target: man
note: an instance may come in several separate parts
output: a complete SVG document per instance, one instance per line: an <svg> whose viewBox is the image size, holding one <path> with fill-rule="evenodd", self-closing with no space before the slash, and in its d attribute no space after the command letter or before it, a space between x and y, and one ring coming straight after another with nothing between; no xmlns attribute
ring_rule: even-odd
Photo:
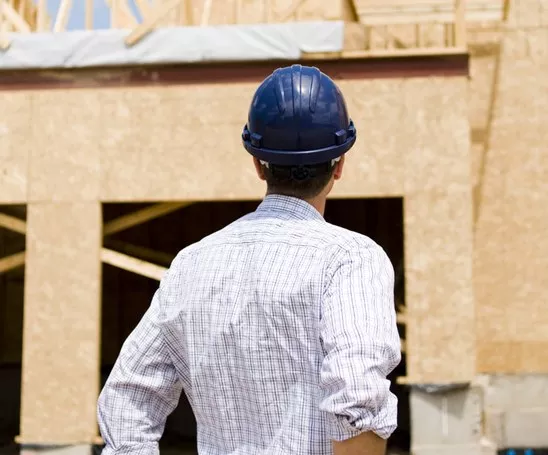
<svg viewBox="0 0 548 455"><path fill-rule="evenodd" d="M295 65L277 70L260 85L254 97L242 136L244 146L252 156L258 176L267 182L267 194L258 209L195 244L183 249L172 263L153 298L151 306L126 342L99 399L98 414L101 432L106 444L103 455L156 455L167 417L175 408L183 390L191 405L197 421L198 450L200 455L382 455L385 451L385 442L396 427L396 399L390 392L387 376L401 360L393 299L394 272L385 252L368 237L328 224L323 217L326 199L335 181L341 178L345 154L356 142L356 129L349 118L343 96L332 80L315 68Z"/></svg>

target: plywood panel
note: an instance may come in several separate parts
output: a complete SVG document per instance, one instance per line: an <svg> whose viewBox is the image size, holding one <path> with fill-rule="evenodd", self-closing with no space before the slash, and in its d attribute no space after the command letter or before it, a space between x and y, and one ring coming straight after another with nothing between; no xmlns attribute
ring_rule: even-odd
<svg viewBox="0 0 548 455"><path fill-rule="evenodd" d="M393 124L393 131L397 131L401 138L400 159L404 160L406 168L405 193L446 189L458 191L468 188L470 184L470 132L468 119L467 90L467 82L465 78L418 78L405 80L402 103L405 108L401 124Z"/></svg>
<svg viewBox="0 0 548 455"><path fill-rule="evenodd" d="M26 271L21 431L22 441L28 443L89 443L96 434L96 400L98 395L100 326L100 279L101 211L99 202L81 203L31 203L28 207L27 258Z"/></svg>
<svg viewBox="0 0 548 455"><path fill-rule="evenodd" d="M246 120L248 107L256 84L235 84L233 85L187 86L151 90L135 89L124 91L111 90L104 110L102 158L103 178L102 198L106 200L205 199L227 199L263 196L262 186L256 177L251 158L241 146L241 131Z"/></svg>
<svg viewBox="0 0 548 455"><path fill-rule="evenodd" d="M0 203L25 203L27 196L28 170L29 153L31 149L30 133L32 124L31 120L32 112L32 94L28 92L4 92L1 97L0 134Z"/></svg>
<svg viewBox="0 0 548 455"><path fill-rule="evenodd" d="M29 171L29 201L56 201L97 200L99 196L100 181L99 152L101 134L99 128L102 115L101 107L103 102L100 91L89 90L55 91L40 91L34 93L34 103L32 137L32 150Z"/></svg>
<svg viewBox="0 0 548 455"><path fill-rule="evenodd" d="M548 86L544 75L548 69L548 43L545 30L524 28L510 31L503 36L499 83L495 88L496 98L488 150L483 151L483 174L478 173L479 190L476 199L477 219L476 223L475 284L477 301L478 359L477 371L519 373L548 371L548 362L542 353L548 340L548 315L544 304L548 298L544 278L548 272L548 243L544 240L548 219L545 214L548 203L548 187L545 182L548 163L545 152L546 106L548 102Z"/></svg>
<svg viewBox="0 0 548 455"><path fill-rule="evenodd" d="M548 2L545 0L514 0L510 2L510 7L508 21L509 26L519 28L523 28L540 27L543 23L543 10L548 6Z"/></svg>
<svg viewBox="0 0 548 455"><path fill-rule="evenodd" d="M383 196L396 195L400 196L404 193L405 170L405 163L402 157L402 148L405 147L406 138L400 134L395 134L394 126L402 122L403 115L402 96L404 82L398 79L371 81L341 81L339 85L345 97L348 109L358 131L357 143L347 156L347 162L343 179L335 187L333 195L350 197L365 194Z"/></svg>
<svg viewBox="0 0 548 455"><path fill-rule="evenodd" d="M525 374L546 373L546 351L548 348L548 342L540 341L499 341L497 342L485 342L478 345L478 373L515 374Z"/></svg>
<svg viewBox="0 0 548 455"><path fill-rule="evenodd" d="M247 111L257 84L244 83L227 85L195 85L149 89L105 90L102 122L98 136L102 138L102 199L112 201L130 200L183 199L228 199L261 197L264 191L262 184L256 178L250 157L241 145L241 130L247 118ZM404 188L405 161L401 157L402 148L409 147L410 139L405 135L394 133L394 125L399 123L402 116L402 82L395 79L383 81L341 81L341 87L348 102L349 110L359 130L359 142L349 155L345 179L337 186L334 194L340 197L394 195L402 195Z"/></svg>
<svg viewBox="0 0 548 455"><path fill-rule="evenodd" d="M425 192L406 195L404 200L406 299L409 323L406 330L408 375L413 382L453 382L470 380L475 375L475 346L474 301L472 285L472 218L470 189L454 190Z"/></svg>

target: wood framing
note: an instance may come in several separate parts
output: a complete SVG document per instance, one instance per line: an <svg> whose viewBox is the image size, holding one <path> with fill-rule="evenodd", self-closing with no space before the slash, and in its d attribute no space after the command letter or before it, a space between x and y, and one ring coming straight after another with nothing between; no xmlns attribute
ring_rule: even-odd
<svg viewBox="0 0 548 455"><path fill-rule="evenodd" d="M143 209L118 218L105 224L103 231L103 235L107 236L121 231L175 211L190 204L189 202L175 202L173 203L163 203L152 205Z"/></svg>
<svg viewBox="0 0 548 455"><path fill-rule="evenodd" d="M125 44L132 47L157 27L254 23L274 23L304 20L346 20L349 25L356 24L357 19L364 28L361 39L354 37L351 44L346 43L342 53L333 53L331 57L354 58L353 52L361 52L362 57L438 54L461 52L466 48L466 22L501 21L507 8L503 0L497 3L487 0L423 0L419 2L403 0L334 0L330 8L321 2L298 0L289 5L283 0L255 0L252 8L241 0L230 2L215 2L211 0L169 0L151 3L146 0L134 0L142 19L140 23L130 7L129 0L107 0L112 28L132 29L125 39ZM33 21L21 13L31 8L30 0L19 0L26 6L17 11L5 0L1 0L9 6L4 11L6 23L18 31L44 31L48 29L47 13L45 0L39 0L36 8L37 20ZM68 18L73 12L73 0L61 0L53 25L53 32L65 31ZM93 5L91 0L78 0L85 1L83 24L86 29L93 28ZM431 39L431 27L443 24L443 37ZM4 47L9 45L4 37L2 42ZM414 33L409 32L410 27L414 29Z"/></svg>
<svg viewBox="0 0 548 455"><path fill-rule="evenodd" d="M5 273L18 267L24 265L25 261L25 253L21 252L7 257L0 258L0 274Z"/></svg>
<svg viewBox="0 0 548 455"><path fill-rule="evenodd" d="M153 30L157 23L161 20L176 7L181 5L184 0L166 0L162 5L157 7L149 13L142 23L138 26L126 37L125 41L126 45L130 46L136 43Z"/></svg>
<svg viewBox="0 0 548 455"><path fill-rule="evenodd" d="M13 29L17 32L22 33L27 33L31 32L31 27L19 13L18 11L14 9L12 5L5 0L0 0L0 2L2 5L0 9L5 20L12 25Z"/></svg>
<svg viewBox="0 0 548 455"><path fill-rule="evenodd" d="M138 274L142 276L160 281L167 268L156 265L106 248L103 248L101 252L101 259L103 262L122 269Z"/></svg>
<svg viewBox="0 0 548 455"><path fill-rule="evenodd" d="M20 442L24 444L88 444L96 434L96 405L100 384L99 371L101 275L100 249L102 224L100 203L96 201L59 203L53 202L32 203L27 206L28 222L25 280L25 314L24 323Z"/></svg>
<svg viewBox="0 0 548 455"><path fill-rule="evenodd" d="M1 213L0 214L0 226L9 230L23 234L27 233L26 232L26 223L24 220Z"/></svg>
<svg viewBox="0 0 548 455"><path fill-rule="evenodd" d="M69 17L71 9L72 4L72 0L61 0L58 12L55 21L53 29L54 32L60 32L65 30Z"/></svg>
<svg viewBox="0 0 548 455"><path fill-rule="evenodd" d="M10 43L9 39L7 35L7 22L5 18L4 6L5 4L4 2L0 2L0 50L4 50L9 49Z"/></svg>

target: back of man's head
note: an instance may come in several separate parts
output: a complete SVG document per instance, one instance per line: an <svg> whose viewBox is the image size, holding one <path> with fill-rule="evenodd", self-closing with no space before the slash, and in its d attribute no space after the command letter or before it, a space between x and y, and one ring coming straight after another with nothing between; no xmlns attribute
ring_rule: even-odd
<svg viewBox="0 0 548 455"><path fill-rule="evenodd" d="M340 90L329 77L316 68L298 65L293 65L275 71L260 84L252 100L247 123L242 134L243 143L246 150L258 160L268 186L268 192L308 199L316 197L329 183L339 160L354 144L356 139L356 129L348 115L345 100Z"/></svg>

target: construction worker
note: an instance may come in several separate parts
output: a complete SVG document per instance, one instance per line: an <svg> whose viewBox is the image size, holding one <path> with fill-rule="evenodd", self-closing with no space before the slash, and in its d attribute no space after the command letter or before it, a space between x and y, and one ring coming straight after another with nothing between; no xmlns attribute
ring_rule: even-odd
<svg viewBox="0 0 548 455"><path fill-rule="evenodd" d="M384 251L370 238L327 223L323 216L327 196L343 172L344 156L356 142L356 129L349 118L343 95L332 80L316 68L295 65L277 70L262 82L253 98L242 136L245 149L252 155L257 174L267 185L267 194L256 210L180 252L165 275L147 312L126 341L98 401L98 418L105 445L103 455L156 455L167 417L176 407L182 392L186 394L197 421L197 443L199 455L384 455L387 439L396 428L397 400L390 390L387 376L400 361L400 343L395 319L393 266Z"/></svg>

